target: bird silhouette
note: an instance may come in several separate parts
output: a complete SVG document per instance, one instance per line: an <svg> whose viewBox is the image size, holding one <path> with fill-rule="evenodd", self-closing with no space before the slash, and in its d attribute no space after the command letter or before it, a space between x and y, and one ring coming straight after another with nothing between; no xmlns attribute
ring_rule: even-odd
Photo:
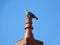
<svg viewBox="0 0 60 45"><path fill-rule="evenodd" d="M33 13L28 11L27 9L26 12L25 12L28 18L30 15L32 18L36 18L38 21L38 19Z"/></svg>

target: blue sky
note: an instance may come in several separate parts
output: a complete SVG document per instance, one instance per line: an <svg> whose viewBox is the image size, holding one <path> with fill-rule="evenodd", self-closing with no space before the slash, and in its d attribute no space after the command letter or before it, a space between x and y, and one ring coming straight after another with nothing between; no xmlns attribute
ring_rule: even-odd
<svg viewBox="0 0 60 45"><path fill-rule="evenodd" d="M33 18L33 23L34 31L33 29L34 38L38 40L40 40L44 42L44 45L60 45L60 0L0 0L0 45L15 45L15 43L23 38L24 38L25 31L24 27L25 29L25 22L26 18L25 11L27 9L35 14L39 19L38 21L34 19Z"/></svg>

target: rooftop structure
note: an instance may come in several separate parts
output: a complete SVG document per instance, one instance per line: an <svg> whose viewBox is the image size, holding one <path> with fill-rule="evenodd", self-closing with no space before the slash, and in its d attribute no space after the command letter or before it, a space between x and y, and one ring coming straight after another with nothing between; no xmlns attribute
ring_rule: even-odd
<svg viewBox="0 0 60 45"><path fill-rule="evenodd" d="M25 30L26 30L25 34L24 39L21 40L16 43L16 45L43 45L43 42L35 39L34 38L32 31L33 29L32 24L32 20L33 16L32 18L31 14L27 14L28 16L26 18L26 23Z"/></svg>

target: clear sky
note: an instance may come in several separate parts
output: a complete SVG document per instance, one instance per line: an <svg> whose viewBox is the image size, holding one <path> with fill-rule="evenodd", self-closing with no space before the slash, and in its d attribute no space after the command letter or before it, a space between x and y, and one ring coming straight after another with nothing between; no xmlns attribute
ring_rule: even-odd
<svg viewBox="0 0 60 45"><path fill-rule="evenodd" d="M44 42L44 45L60 45L60 0L0 0L0 45L15 45L15 43L23 38L24 38L25 31L24 27L25 29L25 22L26 18L25 11L27 9L35 14L39 19L38 21L34 19L33 18L33 23L34 31L33 29L34 38L38 40L40 40Z"/></svg>

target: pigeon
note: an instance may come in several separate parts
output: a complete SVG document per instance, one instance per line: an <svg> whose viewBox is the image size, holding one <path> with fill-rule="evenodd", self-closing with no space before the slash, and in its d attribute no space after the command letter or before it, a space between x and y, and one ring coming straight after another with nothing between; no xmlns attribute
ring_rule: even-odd
<svg viewBox="0 0 60 45"><path fill-rule="evenodd" d="M32 18L36 18L38 21L38 19L33 13L28 11L27 9L25 12L28 18L29 17L31 16Z"/></svg>

